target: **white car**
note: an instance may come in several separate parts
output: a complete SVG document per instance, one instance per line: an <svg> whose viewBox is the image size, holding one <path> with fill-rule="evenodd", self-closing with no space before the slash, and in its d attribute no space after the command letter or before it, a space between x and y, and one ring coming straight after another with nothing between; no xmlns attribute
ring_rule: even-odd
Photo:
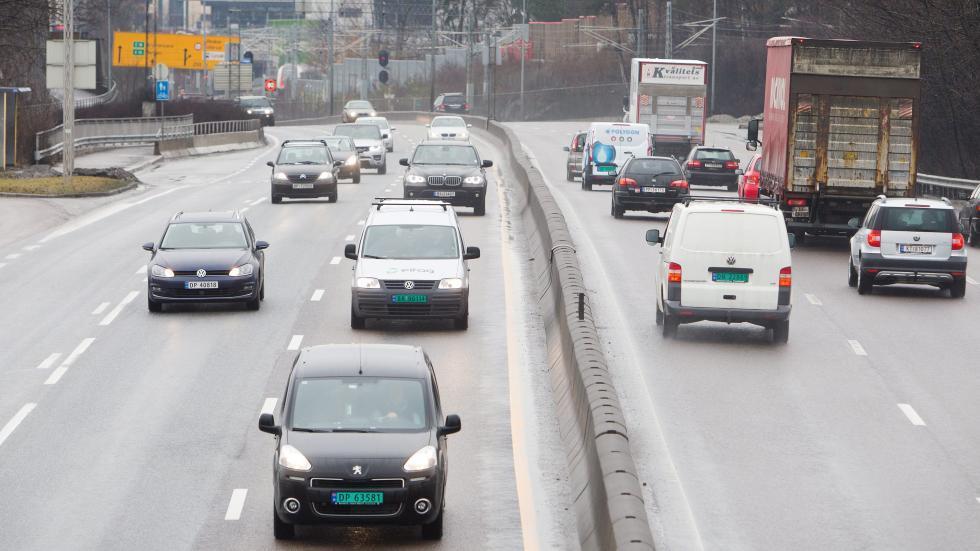
<svg viewBox="0 0 980 551"><path fill-rule="evenodd" d="M649 245L659 245L660 264L655 272L656 302L656 323L661 326L665 337L672 337L680 324L707 321L756 324L770 330L773 342L784 343L788 340L792 275L790 250L793 245L793 236L788 234L782 212L776 208L760 204L718 200L704 200L675 205L664 234L656 229L648 230L645 237Z"/></svg>
<svg viewBox="0 0 980 551"><path fill-rule="evenodd" d="M431 123L427 125L428 129L427 134L428 139L447 140L469 140L469 129L471 125L466 123L462 117L456 116L437 116L432 119Z"/></svg>
<svg viewBox="0 0 980 551"><path fill-rule="evenodd" d="M611 185L616 181L619 170L630 157L653 156L653 150L650 138L650 130L648 124L595 122L591 124L586 136L581 162L582 190L591 191L594 185Z"/></svg>
<svg viewBox="0 0 980 551"><path fill-rule="evenodd" d="M396 129L390 126L389 121L384 117L360 117L357 121L358 123L369 124L376 124L379 128L382 134L383 141L387 152L393 152L394 146L394 142L393 133Z"/></svg>

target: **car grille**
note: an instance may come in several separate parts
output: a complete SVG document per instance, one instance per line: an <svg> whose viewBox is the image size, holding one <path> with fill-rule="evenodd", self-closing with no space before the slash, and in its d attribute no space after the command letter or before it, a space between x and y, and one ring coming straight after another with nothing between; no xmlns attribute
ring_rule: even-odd
<svg viewBox="0 0 980 551"><path fill-rule="evenodd" d="M405 480L400 478L380 479L346 479L314 478L309 481L312 488L329 489L344 489L403 488L405 484Z"/></svg>
<svg viewBox="0 0 980 551"><path fill-rule="evenodd" d="M289 174L288 177L289 181L295 183L315 183L319 175L319 172L315 173L305 173L305 177L301 178L301 174Z"/></svg>
<svg viewBox="0 0 980 551"><path fill-rule="evenodd" d="M440 137L447 139L452 138L454 138L458 135L455 133L442 133L441 132Z"/></svg>
<svg viewBox="0 0 980 551"><path fill-rule="evenodd" d="M364 153L369 151L369 147L362 147L358 146L360 147L356 147L357 152L360 153Z"/></svg>
<svg viewBox="0 0 980 551"><path fill-rule="evenodd" d="M414 281L414 286L412 290L430 290L434 288L437 282L427 280L423 281L415 280L383 280L384 289L396 289L405 290L405 286L406 281Z"/></svg>
<svg viewBox="0 0 980 551"><path fill-rule="evenodd" d="M428 186L460 186L462 183L462 178L458 176L430 176L427 180Z"/></svg>
<svg viewBox="0 0 980 551"><path fill-rule="evenodd" d="M402 502L388 503L380 505L335 505L329 502L317 501L313 501L312 505L315 512L320 515L340 515L363 516L393 516L399 513L402 507Z"/></svg>
<svg viewBox="0 0 980 551"><path fill-rule="evenodd" d="M207 270L207 275L204 277L211 276L227 276L230 270ZM175 276L196 276L197 269L193 270L183 271L174 271Z"/></svg>

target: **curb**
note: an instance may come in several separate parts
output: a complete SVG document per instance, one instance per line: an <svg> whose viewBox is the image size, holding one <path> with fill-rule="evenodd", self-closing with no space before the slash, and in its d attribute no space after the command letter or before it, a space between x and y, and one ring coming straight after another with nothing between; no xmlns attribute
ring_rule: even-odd
<svg viewBox="0 0 980 551"><path fill-rule="evenodd" d="M8 192L0 192L0 197L37 198L73 198L102 197L116 195L136 188L142 182L134 181L117 189L100 192L77 193L67 194L31 194Z"/></svg>
<svg viewBox="0 0 980 551"><path fill-rule="evenodd" d="M161 163L165 158L161 155L156 155L145 160L123 168L131 173L135 173L139 171L143 170L147 168Z"/></svg>

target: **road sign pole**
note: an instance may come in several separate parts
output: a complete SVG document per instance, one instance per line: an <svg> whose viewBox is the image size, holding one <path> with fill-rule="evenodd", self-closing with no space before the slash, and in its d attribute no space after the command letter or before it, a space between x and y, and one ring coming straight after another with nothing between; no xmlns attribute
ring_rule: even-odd
<svg viewBox="0 0 980 551"><path fill-rule="evenodd" d="M64 24L63 45L64 51L63 112L63 184L66 190L70 187L74 168L74 135L73 131L74 121L74 48L73 37L74 29L73 0L64 0Z"/></svg>

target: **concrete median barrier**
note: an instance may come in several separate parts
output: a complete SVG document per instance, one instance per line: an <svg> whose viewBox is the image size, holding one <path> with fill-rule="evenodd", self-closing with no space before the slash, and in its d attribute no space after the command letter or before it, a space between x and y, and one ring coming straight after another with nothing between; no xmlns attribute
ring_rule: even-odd
<svg viewBox="0 0 980 551"><path fill-rule="evenodd" d="M262 146L266 144L263 128L236 132L227 132L197 135L161 141L158 145L158 153L165 158L174 158L250 149Z"/></svg>

